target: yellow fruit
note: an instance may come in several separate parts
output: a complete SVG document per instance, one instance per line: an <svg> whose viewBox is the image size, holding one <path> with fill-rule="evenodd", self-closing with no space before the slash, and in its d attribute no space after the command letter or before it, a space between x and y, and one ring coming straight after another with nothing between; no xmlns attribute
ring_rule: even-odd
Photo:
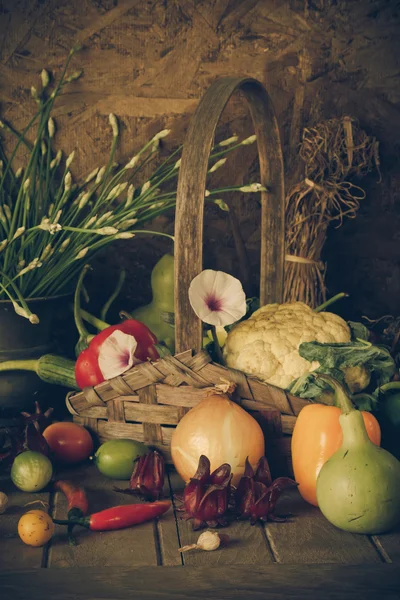
<svg viewBox="0 0 400 600"><path fill-rule="evenodd" d="M23 515L18 522L18 533L22 541L26 544L31 546L38 547L45 545L51 538L54 532L54 524L50 516L46 512L39 510L31 510Z"/></svg>

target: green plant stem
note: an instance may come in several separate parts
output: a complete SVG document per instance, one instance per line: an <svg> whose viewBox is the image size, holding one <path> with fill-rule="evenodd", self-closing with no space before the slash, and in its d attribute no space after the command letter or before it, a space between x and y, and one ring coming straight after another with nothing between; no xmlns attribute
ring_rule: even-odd
<svg viewBox="0 0 400 600"><path fill-rule="evenodd" d="M315 312L320 312L326 309L326 308L340 299L350 296L346 293L342 292L337 294L323 303L319 306L312 310Z"/></svg>
<svg viewBox="0 0 400 600"><path fill-rule="evenodd" d="M100 331L101 331L109 327L111 325L96 317L85 310L81 308L80 312L81 316L84 320L92 325Z"/></svg>
<svg viewBox="0 0 400 600"><path fill-rule="evenodd" d="M342 384L332 377L328 375L323 374L315 373L315 378L320 379L326 383L334 390L335 396L336 406L338 406L345 414L356 411L353 405L351 400L347 394Z"/></svg>
<svg viewBox="0 0 400 600"><path fill-rule="evenodd" d="M211 330L216 352L218 359L219 363L224 366L225 366L225 360L224 362L222 351L219 343L215 325L211 325Z"/></svg>
<svg viewBox="0 0 400 600"><path fill-rule="evenodd" d="M118 281L115 289L106 302L102 308L100 312L100 316L101 320L105 321L109 308L120 293L126 278L126 271L122 270L119 275Z"/></svg>

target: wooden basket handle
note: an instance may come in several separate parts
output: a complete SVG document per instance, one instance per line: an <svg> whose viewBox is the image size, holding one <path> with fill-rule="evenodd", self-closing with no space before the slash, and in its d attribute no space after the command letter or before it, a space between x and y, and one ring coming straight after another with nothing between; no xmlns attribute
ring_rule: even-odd
<svg viewBox="0 0 400 600"><path fill-rule="evenodd" d="M271 302L283 302L284 234L284 215L285 211L284 196L283 161L278 126L270 98L263 85L255 79L226 77L215 81L203 96L191 121L186 136L183 150L177 189L175 228L175 330L176 352L192 349L199 352L202 347L202 324L192 309L188 297L188 289L193 278L201 272L202 264L204 201L209 158L218 121L229 99L235 91L240 90L244 95L248 103L257 140L260 168L260 182L268 191L262 193L260 296L261 305Z"/></svg>

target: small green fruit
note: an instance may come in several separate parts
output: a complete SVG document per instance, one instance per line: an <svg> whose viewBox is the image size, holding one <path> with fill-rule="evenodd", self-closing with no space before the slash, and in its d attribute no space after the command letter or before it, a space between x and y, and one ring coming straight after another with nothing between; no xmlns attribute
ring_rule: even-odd
<svg viewBox="0 0 400 600"><path fill-rule="evenodd" d="M148 447L144 444L140 442L128 439L116 439L107 441L100 446L94 456L94 461L97 467L102 474L113 479L129 480L133 471L134 465L136 458L142 456L148 452Z"/></svg>

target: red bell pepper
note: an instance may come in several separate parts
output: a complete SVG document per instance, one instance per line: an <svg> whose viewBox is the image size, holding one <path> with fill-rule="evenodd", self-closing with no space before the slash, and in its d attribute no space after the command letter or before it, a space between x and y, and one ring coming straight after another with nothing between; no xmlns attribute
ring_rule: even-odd
<svg viewBox="0 0 400 600"><path fill-rule="evenodd" d="M53 520L55 524L70 525L80 525L94 531L107 531L127 528L159 517L166 512L171 507L171 500L162 500L151 503L142 503L117 506L98 512L86 517L75 518L65 521Z"/></svg>
<svg viewBox="0 0 400 600"><path fill-rule="evenodd" d="M135 357L144 363L147 359L154 360L159 359L159 354L155 346L157 339L147 326L140 322L132 319L129 319L119 324L110 326L98 333L90 342L88 348L82 351L78 357L75 366L75 375L77 384L80 389L97 385L105 380L98 363L98 360L101 347L105 340L115 331L120 331L134 337L137 343L137 347L135 353Z"/></svg>

